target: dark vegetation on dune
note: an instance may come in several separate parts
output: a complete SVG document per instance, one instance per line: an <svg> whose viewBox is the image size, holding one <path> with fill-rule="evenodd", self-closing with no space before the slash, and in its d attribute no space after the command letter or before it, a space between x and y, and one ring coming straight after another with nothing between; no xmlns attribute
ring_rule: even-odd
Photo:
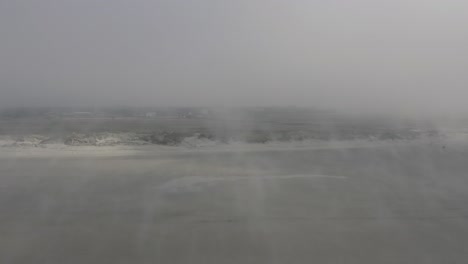
<svg viewBox="0 0 468 264"><path fill-rule="evenodd" d="M30 136L16 136L14 145L21 146L41 146L53 143L61 143L72 146L100 146L123 145L154 145L177 146L182 144L187 140L201 140L225 143L236 141L251 143L286 142L294 142L309 140L329 141L334 140L367 140L371 141L406 140L412 140L425 137L434 137L440 135L435 131L413 131L394 130L380 132L374 131L370 132L363 131L359 132L355 131L349 132L324 132L298 131L280 132L258 131L252 131L238 135L216 134L208 132L198 132L194 133L167 131L158 131L147 133L110 133L106 132L96 133L73 133L61 136L34 135Z"/></svg>
<svg viewBox="0 0 468 264"><path fill-rule="evenodd" d="M61 108L27 109L9 109L0 111L0 135L13 137L16 145L30 145L39 146L52 143L58 143L75 146L132 145L145 145L149 144L175 146L182 144L188 139L226 143L237 141L251 143L265 143L275 141L282 142L312 140L328 141L335 140L410 140L426 137L438 136L439 132L431 126L380 118L352 117L324 111L296 108L253 108L237 110L236 115L218 116L210 110L199 108L123 108L98 110L92 109L73 109Z"/></svg>

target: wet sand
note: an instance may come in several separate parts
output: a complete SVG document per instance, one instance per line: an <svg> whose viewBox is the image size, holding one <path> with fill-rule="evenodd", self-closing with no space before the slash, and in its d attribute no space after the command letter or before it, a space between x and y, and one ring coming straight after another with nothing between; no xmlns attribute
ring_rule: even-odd
<svg viewBox="0 0 468 264"><path fill-rule="evenodd" d="M468 240L468 145L408 144L390 146L342 148L230 151L172 151L141 155L130 154L126 155L29 156L2 155L0 159L0 263L97 263L215 263L360 263L464 263L468 257L466 247Z"/></svg>

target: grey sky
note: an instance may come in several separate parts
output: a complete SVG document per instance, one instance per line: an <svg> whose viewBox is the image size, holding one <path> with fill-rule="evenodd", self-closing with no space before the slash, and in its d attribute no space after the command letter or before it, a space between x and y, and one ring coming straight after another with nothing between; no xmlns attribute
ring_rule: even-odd
<svg viewBox="0 0 468 264"><path fill-rule="evenodd" d="M0 0L0 106L33 105L257 105L291 105L411 111L431 110L435 111L468 112L468 4L461 0L396 0L390 1L368 0L290 0L238 0L234 1L212 0L112 0L44 0L38 1Z"/></svg>

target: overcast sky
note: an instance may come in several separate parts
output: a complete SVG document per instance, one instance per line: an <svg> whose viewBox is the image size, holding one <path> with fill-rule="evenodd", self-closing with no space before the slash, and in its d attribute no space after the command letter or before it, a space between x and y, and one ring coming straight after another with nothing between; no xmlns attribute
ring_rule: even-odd
<svg viewBox="0 0 468 264"><path fill-rule="evenodd" d="M52 106L145 105L291 105L383 110L468 112L468 2L461 0L287 0L111 0L40 0L0 0L0 106Z"/></svg>

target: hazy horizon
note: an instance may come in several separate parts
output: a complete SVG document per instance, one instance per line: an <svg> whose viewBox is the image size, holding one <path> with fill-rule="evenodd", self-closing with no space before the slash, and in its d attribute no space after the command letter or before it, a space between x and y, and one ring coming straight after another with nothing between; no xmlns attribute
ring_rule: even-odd
<svg viewBox="0 0 468 264"><path fill-rule="evenodd" d="M468 4L462 1L409 0L385 1L356 0L343 2L331 1L278 1L244 0L232 2L209 0L196 1L164 0L111 1L43 1L0 1L0 34L2 41L0 48L0 107L33 106L298 106L352 111L420 114L424 113L468 114L468 106L465 99L468 95L466 70L468 65Z"/></svg>

